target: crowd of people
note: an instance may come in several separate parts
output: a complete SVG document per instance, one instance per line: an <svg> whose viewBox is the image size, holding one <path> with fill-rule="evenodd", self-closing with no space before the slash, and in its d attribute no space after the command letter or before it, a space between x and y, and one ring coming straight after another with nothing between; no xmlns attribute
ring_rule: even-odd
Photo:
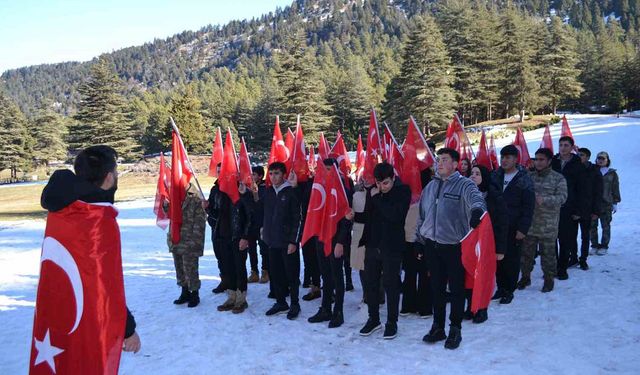
<svg viewBox="0 0 640 375"><path fill-rule="evenodd" d="M422 340L428 343L443 342L448 350L460 347L462 320L482 323L488 319L487 308L471 312L472 289L465 289L465 271L461 258L461 240L479 224L486 211L492 222L497 263L495 300L502 304L511 304L516 292L530 286L535 260L539 255L544 278L543 293L552 292L556 280L568 280L571 267L589 270L588 256L607 254L611 233L611 220L621 199L618 176L606 151L598 152L595 165L590 162L591 152L588 148L576 149L573 138L564 136L559 139L559 153L555 155L547 148L537 149L532 165L526 168L518 164L518 148L510 144L500 150L500 167L494 171L461 157L457 151L447 148L438 149L435 167L421 171L423 190L418 204L411 204L411 190L397 176L393 166L383 161L374 168L375 185L341 175L351 212L339 221L327 256L317 236L300 245L303 230L314 184L313 180L298 182L295 175L284 163L274 162L267 166L267 181L263 166L253 167L253 186L240 185L240 199L234 204L215 182L207 201L201 200L193 183L186 192L180 241L176 244L169 239L169 247L174 256L178 284L183 290L174 303L196 307L199 302L198 258L203 255L206 221L210 225L212 242L221 280L212 293L226 293L227 299L216 309L241 314L248 308L247 290L250 283L270 284L268 297L276 300L265 313L268 317L284 313L288 319L296 319L301 311L301 301L322 300L317 312L308 318L309 323L325 323L330 328L340 327L345 320L343 307L345 292L354 290L352 272L357 269L362 289L362 300L368 307L368 319L359 333L365 337L382 328L379 305L386 304L387 313L383 336L390 340L397 336L399 317L416 314L424 318L433 317L431 328ZM318 167L337 168L336 160L328 157ZM449 329L445 332L446 304L450 304ZM246 269L247 258L251 260L249 276ZM309 292L300 297L300 285ZM578 229L581 243L578 249Z"/></svg>

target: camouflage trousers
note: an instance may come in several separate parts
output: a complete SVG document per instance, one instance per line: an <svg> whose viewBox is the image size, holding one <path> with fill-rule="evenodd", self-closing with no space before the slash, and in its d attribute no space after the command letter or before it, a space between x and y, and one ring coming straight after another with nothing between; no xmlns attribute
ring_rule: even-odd
<svg viewBox="0 0 640 375"><path fill-rule="evenodd" d="M557 257L555 248L556 240L557 240L556 236L550 237L527 236L523 241L521 259L521 270L523 275L530 275L535 265L535 261L536 251L538 247L540 248L541 262L543 273L545 278L552 278L556 276L557 268Z"/></svg>
<svg viewBox="0 0 640 375"><path fill-rule="evenodd" d="M592 221L590 236L592 245L600 245L608 247L610 240L611 231L612 211L612 207L610 206L604 209L602 214L596 219ZM601 241L598 241L598 220L602 228L602 234Z"/></svg>
<svg viewBox="0 0 640 375"><path fill-rule="evenodd" d="M173 254L174 263L176 272L177 284L182 287L187 287L191 291L196 291L200 289L201 283L199 277L199 272L198 267L199 257L194 255L188 254L178 255L174 253Z"/></svg>

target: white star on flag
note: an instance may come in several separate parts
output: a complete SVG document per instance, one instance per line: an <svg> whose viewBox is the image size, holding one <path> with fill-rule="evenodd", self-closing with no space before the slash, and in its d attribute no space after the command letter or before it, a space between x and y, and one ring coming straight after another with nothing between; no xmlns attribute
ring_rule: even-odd
<svg viewBox="0 0 640 375"><path fill-rule="evenodd" d="M56 372L54 358L57 354L58 355L64 351L64 350L57 347L51 345L50 340L50 333L48 329L42 342L38 340L34 337L35 343L35 347L38 352L34 364L34 366L46 361L52 369L55 374Z"/></svg>

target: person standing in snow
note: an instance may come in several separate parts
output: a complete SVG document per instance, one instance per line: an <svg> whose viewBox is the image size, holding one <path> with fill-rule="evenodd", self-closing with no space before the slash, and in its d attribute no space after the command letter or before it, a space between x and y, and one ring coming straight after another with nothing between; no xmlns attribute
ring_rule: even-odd
<svg viewBox="0 0 640 375"><path fill-rule="evenodd" d="M566 181L568 194L567 199L562 206L560 213L558 236L558 265L557 276L559 280L564 280L568 279L567 269L578 264L577 253L577 238L579 221L581 217L587 215L583 212L588 205L585 195L585 168L581 160L577 155L572 153L574 146L574 139L568 136L564 136L559 139L559 153L553 158L551 166L553 170L563 175Z"/></svg>
<svg viewBox="0 0 640 375"><path fill-rule="evenodd" d="M186 196L182 205L182 216L183 220L180 229L180 241L177 243L173 243L170 230L167 235L167 243L174 260L177 283L182 289L181 295L173 303L179 305L187 303L190 308L196 307L200 303L199 295L199 291L201 284L199 277L199 257L203 256L206 225L206 215L202 205L200 194L196 186L190 182L186 192ZM169 208L166 204L163 208L168 212Z"/></svg>
<svg viewBox="0 0 640 375"><path fill-rule="evenodd" d="M517 164L519 150L513 145L507 145L501 149L501 167L494 172L492 177L495 184L503 189L503 197L507 205L509 216L509 224L507 234L507 248L503 259L498 262L496 278L498 288L492 299L499 299L501 304L509 304L513 300L520 269L522 243L528 232L531 224L535 205L535 194L533 184L527 171Z"/></svg>
<svg viewBox="0 0 640 375"><path fill-rule="evenodd" d="M448 349L457 349L461 342L461 326L464 310L464 288L465 272L461 257L461 242L468 232L479 225L481 216L486 210L486 205L482 195L474 183L469 179L462 176L457 170L460 156L456 150L443 148L437 151L438 158L437 173L433 180L425 187L421 194L417 227L417 237L424 245L431 275L431 284L433 295L434 320L430 331L422 339L428 343L435 343L446 339L444 347ZM444 329L446 313L446 289L448 283L451 294L450 328L448 338Z"/></svg>
<svg viewBox="0 0 640 375"><path fill-rule="evenodd" d="M583 187L585 200L583 206L581 217L579 221L579 225L581 236L581 243L579 263L580 268L585 271L589 269L587 261L589 250L590 237L592 222L597 219L602 210L601 207L603 183L603 179L598 167L590 162L591 152L588 148L580 148L578 151L580 158L585 168L585 183Z"/></svg>
<svg viewBox="0 0 640 375"><path fill-rule="evenodd" d="M263 202L266 191L266 186L264 182L264 168L261 166L254 166L252 169L252 178L257 187L257 193L258 199L254 205L253 215L251 215L251 223L248 254L250 259L251 274L248 278L248 283L253 283L258 282L263 284L269 282L269 276L268 271L269 267L268 250L265 243L260 238L260 232L262 228L263 218ZM259 253L262 259L261 270L261 277L258 271L258 246L260 249Z"/></svg>
<svg viewBox="0 0 640 375"><path fill-rule="evenodd" d="M591 231L591 239L592 247L596 249L596 255L603 255L607 254L611 233L610 225L612 220L612 215L617 212L617 204L621 202L621 197L619 187L619 178L616 170L610 167L611 161L608 152L602 151L597 154L596 162L603 179L603 185L601 201L601 210L597 219L593 221ZM602 228L602 236L600 241L598 241L598 219Z"/></svg>
<svg viewBox="0 0 640 375"><path fill-rule="evenodd" d="M219 182L217 179L210 191L206 207L207 221L211 227L212 238L214 254L216 258L220 276L220 283L211 291L215 294L224 293L227 289L227 281L225 273L226 266L224 257L226 247L231 246L231 202L228 196L221 191L219 187ZM218 177L220 174L221 163L216 166Z"/></svg>
<svg viewBox="0 0 640 375"><path fill-rule="evenodd" d="M287 318L291 320L296 319L300 312L299 297L300 275L300 257L299 244L301 228L301 208L299 196L292 184L297 180L294 172L290 173L289 180L285 180L286 168L285 163L275 162L269 165L268 173L272 186L267 190L264 201L263 240L269 248L270 270L270 276L273 280L276 298L276 302L266 313L267 317L287 311ZM290 295L291 306L287 304L286 299L287 289Z"/></svg>
<svg viewBox="0 0 640 375"><path fill-rule="evenodd" d="M567 188L565 178L559 173L552 170L550 166L553 155L549 148L542 148L536 151L534 162L535 170L529 172L534 185L536 202L532 224L527 235L524 240L521 263L522 277L518 284L518 289L522 290L531 284L531 275L535 262L536 249L540 248L542 270L544 275L543 293L553 291L557 264L555 245L557 240L558 225L560 214L560 208L567 198Z"/></svg>
<svg viewBox="0 0 640 375"><path fill-rule="evenodd" d="M383 338L388 339L396 338L400 291L400 279L402 255L405 249L405 239L404 226L411 199L411 192L408 186L403 184L396 178L393 166L386 162L375 165L374 176L377 187L370 189L365 209L366 221L360 244L366 246L365 257L365 266L368 313L369 317L366 323L360 331L360 335L368 336L381 328L379 312L379 286L382 279L387 299L387 309L388 313Z"/></svg>

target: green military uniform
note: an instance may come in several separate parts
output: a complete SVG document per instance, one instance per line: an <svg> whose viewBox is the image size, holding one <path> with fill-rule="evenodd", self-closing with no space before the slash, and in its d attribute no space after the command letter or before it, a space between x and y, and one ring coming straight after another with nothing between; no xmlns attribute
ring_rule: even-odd
<svg viewBox="0 0 640 375"><path fill-rule="evenodd" d="M619 179L616 170L610 167L603 177L603 195L601 205L602 211L599 215L598 219L592 221L591 234L590 232L592 245L599 245L607 248L610 240L610 224L612 220L612 216L613 206L621 201L621 198L619 188ZM600 221L602 228L602 238L600 242L598 240L598 220Z"/></svg>
<svg viewBox="0 0 640 375"><path fill-rule="evenodd" d="M171 232L169 231L167 238L169 250L173 255L174 263L176 271L177 284L182 287L187 287L190 292L199 290L201 283L199 278L198 265L199 257L203 255L206 221L206 214L201 204L201 200L197 188L190 183L185 200L182 205L183 215L183 220L180 232L180 242L174 245L171 240Z"/></svg>
<svg viewBox="0 0 640 375"><path fill-rule="evenodd" d="M566 201L568 193L566 181L562 174L554 171L550 168L540 171L530 171L529 173L534 185L536 196L542 197L542 204L536 203L531 227L523 242L523 249L521 259L521 270L524 277L528 277L532 271L535 263L536 248L540 246L542 268L545 278L553 279L556 275L557 267L555 244L557 240L559 218L561 205Z"/></svg>

